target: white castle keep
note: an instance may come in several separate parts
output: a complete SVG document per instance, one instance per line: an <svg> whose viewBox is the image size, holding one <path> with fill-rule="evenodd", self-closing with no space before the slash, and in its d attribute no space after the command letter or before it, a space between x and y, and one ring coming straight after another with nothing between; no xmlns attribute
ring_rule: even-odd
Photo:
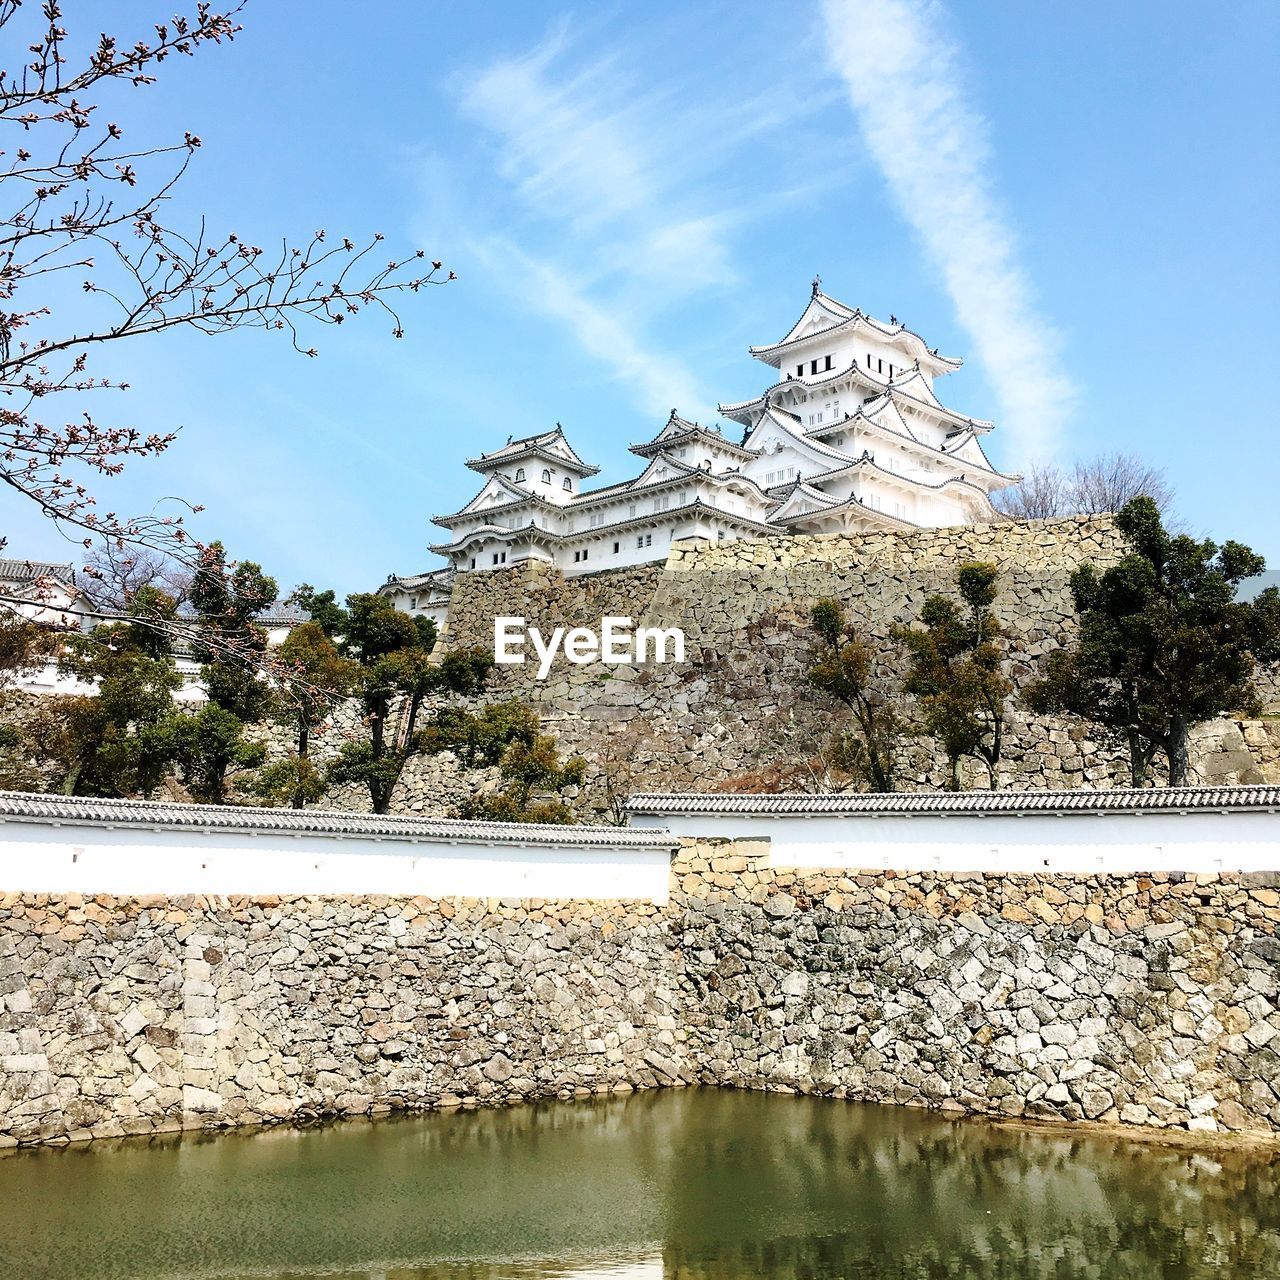
<svg viewBox="0 0 1280 1280"><path fill-rule="evenodd" d="M960 367L962 360L941 356L895 318L881 322L826 295L815 278L807 308L785 336L773 344L750 347L750 355L779 371L780 379L754 400L719 405L719 413L743 426L740 441L681 417L675 410L653 439L630 447L646 464L635 478L599 488L583 487L599 470L580 459L560 428L509 442L466 463L485 478L480 491L456 513L433 517L450 537L430 548L449 562L440 569L405 578L393 576L378 590L406 611L442 617L454 573L488 571L536 560L575 575L663 559L678 539L735 540L790 533L822 534L961 525L994 517L990 494L1019 479L994 470L980 443L993 424L944 407L934 391L935 379Z"/></svg>

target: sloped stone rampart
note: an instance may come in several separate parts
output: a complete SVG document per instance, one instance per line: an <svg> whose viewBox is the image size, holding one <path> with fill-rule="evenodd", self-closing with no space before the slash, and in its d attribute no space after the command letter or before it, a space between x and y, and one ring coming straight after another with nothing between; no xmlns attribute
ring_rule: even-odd
<svg viewBox="0 0 1280 1280"><path fill-rule="evenodd" d="M994 609L1010 635L1008 673L1019 688L1035 674L1045 654L1071 639L1076 626L1068 579L1083 564L1104 568L1124 555L1125 543L1110 516L1099 516L889 533L766 539L749 542L675 545L666 563L572 578L539 564L457 577L445 644L492 648L494 616L522 616L546 634L555 626L598 626L603 615L632 616L640 626L681 626L689 641L685 663L636 667L574 666L561 658L542 682L531 665L497 667L488 697L520 697L536 706L563 746L601 767L612 735L626 732L627 780L635 789L706 790L734 778L760 774L778 760L801 757L823 729L822 713L804 687L811 606L824 596L840 600L855 627L880 650L879 678L887 692L899 687L901 656L889 640L892 626L916 621L926 596L936 592L955 596L955 570L966 560L988 560L1000 567L1000 594ZM1098 741L1087 726L1027 715L1014 698L1010 706L1000 785L1013 789L1128 786L1127 762L1122 751ZM1280 778L1280 763L1267 722L1221 720L1200 729L1193 744L1193 778L1218 784ZM907 790L945 786L943 762L926 740L907 745L900 785ZM969 761L967 784L986 786L985 771ZM599 796L598 767L588 774L587 798ZM1267 673L1262 682L1269 700L1272 682ZM404 786L413 789L412 762Z"/></svg>

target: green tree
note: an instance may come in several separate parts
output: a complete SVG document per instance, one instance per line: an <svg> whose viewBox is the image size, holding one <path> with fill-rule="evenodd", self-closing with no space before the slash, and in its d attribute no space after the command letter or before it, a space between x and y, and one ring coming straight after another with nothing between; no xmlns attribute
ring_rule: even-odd
<svg viewBox="0 0 1280 1280"><path fill-rule="evenodd" d="M903 689L917 698L921 711L921 730L935 736L943 748L949 767L948 789L960 789L959 763L966 757L980 758L987 770L990 788L998 787L998 767L1002 753L1005 707L1013 685L1001 672L1003 630L991 609L998 592L998 568L991 563L971 562L961 565L957 575L960 603L936 594L926 599L921 614L922 627L895 627L894 634L905 646L910 662Z"/></svg>
<svg viewBox="0 0 1280 1280"><path fill-rule="evenodd" d="M560 792L567 786L581 784L587 763L576 755L567 761L560 760L555 737L537 733L531 742L521 737L515 738L503 753L499 768L505 784L497 794L472 797L460 807L461 817L494 821L547 823L563 825L575 823L573 811L563 800L550 794Z"/></svg>
<svg viewBox="0 0 1280 1280"><path fill-rule="evenodd" d="M261 720L269 708L270 688L261 677L261 660L267 646L267 636L254 618L276 599L278 584L255 563L244 561L229 565L222 542L215 541L201 550L198 566L191 583L189 598L198 615L197 657L203 662L203 676L210 702L230 712L247 725Z"/></svg>
<svg viewBox="0 0 1280 1280"><path fill-rule="evenodd" d="M1190 727L1227 712L1255 713L1258 701L1252 678L1256 660L1272 661L1280 655L1280 594L1272 587L1248 603L1235 598L1239 582L1264 570L1264 558L1233 540L1221 545L1167 532L1155 501L1139 496L1117 514L1117 524L1131 545L1129 555L1101 573L1088 564L1072 575L1071 588L1080 626L1076 643L1050 654L1043 677L1027 686L1022 698L1032 711L1076 716L1098 726L1106 735L1127 745L1132 786L1146 787L1156 755L1165 753L1170 786L1186 784Z"/></svg>
<svg viewBox="0 0 1280 1280"><path fill-rule="evenodd" d="M57 654L60 643L58 633L24 617L10 608L0 605L0 691L23 675L37 670Z"/></svg>
<svg viewBox="0 0 1280 1280"><path fill-rule="evenodd" d="M230 771L252 768L262 763L266 753L264 744L246 739L244 723L231 711L211 701L193 713L176 716L173 733L174 759L181 770L183 779L195 800L207 804L222 804L226 802L227 778Z"/></svg>
<svg viewBox="0 0 1280 1280"><path fill-rule="evenodd" d="M138 795L149 797L170 769L177 754L178 714L172 696L181 685L167 634L151 623L154 618L172 618L176 608L172 599L152 586L140 589L131 605L138 618L67 637L59 667L63 673L97 685L96 694L61 699L55 713L60 725L36 726L36 752L60 768L63 793L110 797Z"/></svg>
<svg viewBox="0 0 1280 1280"><path fill-rule="evenodd" d="M308 757L290 756L259 769L247 786L248 790L269 804L300 809L321 799L329 787L324 774L319 771Z"/></svg>
<svg viewBox="0 0 1280 1280"><path fill-rule="evenodd" d="M251 788L264 799L299 809L323 796L325 781L309 760L311 738L328 717L337 702L350 693L361 671L357 662L343 656L320 622L313 620L294 626L276 654L281 671L275 699L275 717L294 732L295 750L290 758L273 763L261 772Z"/></svg>
<svg viewBox="0 0 1280 1280"><path fill-rule="evenodd" d="M473 714L460 707L444 707L430 717L418 735L416 747L429 755L452 750L466 768L498 765L508 748L517 740L531 746L537 738L540 726L537 715L530 706L515 699L487 704Z"/></svg>
<svg viewBox="0 0 1280 1280"><path fill-rule="evenodd" d="M311 622L316 624L331 641L340 638L345 632L348 620L347 611L337 603L335 592L331 589L317 591L307 582L298 585L286 599L285 603L295 605L307 613Z"/></svg>
<svg viewBox="0 0 1280 1280"><path fill-rule="evenodd" d="M416 722L426 696L472 696L483 689L494 660L484 650L462 650L449 653L439 662L431 662L430 649L424 643L428 633L413 618L395 609L389 599L373 594L357 594L347 597L348 619L342 649L360 665L355 687L361 699L370 736L364 741L345 743L329 774L332 782L360 782L368 788L374 813L387 813L395 784L414 745ZM391 712L397 704L400 710L398 732L389 737Z"/></svg>
<svg viewBox="0 0 1280 1280"><path fill-rule="evenodd" d="M434 713L417 737L416 748L429 754L452 750L466 767L499 766L504 785L496 795L476 797L462 806L463 816L503 821L570 823L576 821L569 807L557 799L532 799L534 792L549 793L581 783L587 764L579 756L561 763L554 736L541 734L538 716L532 707L513 699L486 705L474 713L458 707L445 707Z"/></svg>
<svg viewBox="0 0 1280 1280"><path fill-rule="evenodd" d="M814 661L807 674L808 684L849 709L856 733L839 733L838 765L859 778L872 792L893 792L898 752L903 727L894 705L874 684L874 654L870 646L852 631L838 602L828 598L820 600L810 612L816 638L812 654Z"/></svg>

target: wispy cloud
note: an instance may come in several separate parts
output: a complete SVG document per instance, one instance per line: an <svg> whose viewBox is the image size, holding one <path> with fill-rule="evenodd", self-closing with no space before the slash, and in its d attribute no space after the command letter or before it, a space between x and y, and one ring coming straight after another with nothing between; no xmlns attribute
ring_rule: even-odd
<svg viewBox="0 0 1280 1280"><path fill-rule="evenodd" d="M1021 463L1054 454L1073 399L1073 386L1061 370L1055 333L1035 305L1028 277L1019 262L1016 239L985 172L990 156L987 125L966 100L956 49L945 37L946 13L937 0L820 0L832 60L845 83L868 148L901 209L944 279L960 320L969 333L1003 407L1002 436Z"/></svg>
<svg viewBox="0 0 1280 1280"><path fill-rule="evenodd" d="M571 274L527 254L510 242L496 237L473 245L474 251L503 274L542 313L562 324L585 352L606 367L614 378L630 390L637 403L649 414L664 417L671 408L691 409L710 402L703 387L679 361L645 343L613 308L592 301Z"/></svg>
<svg viewBox="0 0 1280 1280"><path fill-rule="evenodd" d="M497 170L528 203L547 216L591 228L651 207L664 183L658 151L646 136L640 105L618 94L623 78L614 57L606 56L574 66L563 28L524 56L496 60L466 79L460 102L462 113L485 127L497 141Z"/></svg>
<svg viewBox="0 0 1280 1280"><path fill-rule="evenodd" d="M730 161L753 142L823 105L820 93L792 106L772 91L760 103L738 92L720 93L718 77L710 75L692 92L686 79L674 74L666 84L637 76L633 54L590 46L564 23L532 50L475 68L457 82L460 113L482 129L493 170L516 200L516 215L505 218L502 233L472 229L472 250L529 308L553 319L649 413L678 406L682 412L705 413L715 405L683 354L654 336L679 306L739 282L733 243L748 219L760 214L748 199L734 195Z"/></svg>

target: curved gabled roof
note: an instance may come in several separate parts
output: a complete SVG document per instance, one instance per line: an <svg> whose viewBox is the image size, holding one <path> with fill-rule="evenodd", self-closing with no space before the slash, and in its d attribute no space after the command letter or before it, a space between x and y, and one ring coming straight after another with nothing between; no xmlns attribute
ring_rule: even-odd
<svg viewBox="0 0 1280 1280"><path fill-rule="evenodd" d="M959 358L940 356L935 349L929 348L922 337L892 317L890 324L880 321L823 293L815 280L811 298L801 315L782 339L773 343L748 347L751 355L776 367L789 349L815 338L825 338L833 332L865 326L883 340L898 342L911 349L913 357L933 365L940 374L960 368L964 362ZM801 332L813 318L826 319L826 326L811 333Z"/></svg>
<svg viewBox="0 0 1280 1280"><path fill-rule="evenodd" d="M877 390L884 385L869 378L854 360L847 365L812 377L798 378L789 375L769 387L754 399L742 402L718 403L718 411L725 416L737 421L744 421L739 415L769 408L788 413L771 404L771 398L779 392L800 387L810 390L818 389L828 384L853 375L862 379Z"/></svg>
<svg viewBox="0 0 1280 1280"><path fill-rule="evenodd" d="M630 445L629 451L641 457L650 457L656 452L677 446L693 440L704 440L712 447L745 459L753 457L752 451L728 440L717 430L711 430L698 423L683 419L673 409L669 420L652 439L644 443Z"/></svg>
<svg viewBox="0 0 1280 1280"><path fill-rule="evenodd" d="M873 507L868 506L857 497L851 496L846 500L812 511L785 518L778 523L786 525L794 525L809 520L850 512L870 520L905 529L916 529L922 527L903 517L896 516Z"/></svg>
<svg viewBox="0 0 1280 1280"><path fill-rule="evenodd" d="M865 406L845 419L811 429L806 435L817 437L835 430L856 430L861 423L871 430L895 437L921 450L949 461L964 463L956 451L968 437L973 439L990 474L1015 484L1021 477L997 471L987 457L976 432L967 426L950 435L947 440L955 438L957 442L953 448L939 448L922 440L911 431L909 422L897 409L891 398L886 397L880 407L867 414ZM903 424L904 432L874 417L890 407L894 408L894 416Z"/></svg>
<svg viewBox="0 0 1280 1280"><path fill-rule="evenodd" d="M769 406L752 429L748 440L764 428L767 419L784 433L797 449L809 451L820 457L824 456L843 460L847 460L847 455L836 449L795 430L778 416L781 411ZM754 457L761 459L766 457L762 450L754 450Z"/></svg>
<svg viewBox="0 0 1280 1280"><path fill-rule="evenodd" d="M834 499L813 487L808 480L797 478L779 495L777 504L769 514L770 523L784 522L791 518L786 513L786 509L791 503L808 500L816 504L815 510L831 508L841 504L840 500ZM816 514L812 511L798 514Z"/></svg>
<svg viewBox="0 0 1280 1280"><path fill-rule="evenodd" d="M556 504L547 501L536 494L521 488L514 482L501 475L490 475L482 487L461 510L448 515L435 515L431 522L446 528L465 517L488 514L494 510L511 511L531 503L548 510L561 510ZM512 500L497 507L477 508L473 506L490 488L500 488L512 495Z"/></svg>
<svg viewBox="0 0 1280 1280"><path fill-rule="evenodd" d="M922 399L907 389L905 384L894 380L884 383L875 383L872 378L872 383L879 393L863 402L868 412L876 412L875 401L890 395L900 396L912 406L917 406L925 412L930 413L961 428L970 428L979 433L987 433L994 426L990 421L977 419L941 404L936 398Z"/></svg>
<svg viewBox="0 0 1280 1280"><path fill-rule="evenodd" d="M541 456L562 466L567 463L584 476L597 474L600 469L583 462L569 443L561 426L558 422L555 429L519 439L509 439L507 444L491 453L483 454L466 462L467 467L485 474L497 466L505 465L528 456ZM569 457L550 448L554 444L562 445Z"/></svg>
<svg viewBox="0 0 1280 1280"><path fill-rule="evenodd" d="M419 590L426 587L443 591L450 586L455 575L455 570L450 564L438 568L404 576L390 574L385 582L376 589L375 594L381 595L396 590Z"/></svg>
<svg viewBox="0 0 1280 1280"><path fill-rule="evenodd" d="M961 426L971 426L978 432L989 431L993 425L990 421L977 419L941 404L919 371L913 367L902 377L879 378L852 359L849 364L817 376L801 378L787 377L772 385L753 400L718 404L719 412L731 419L753 427L752 417L770 408L785 413L771 402L779 394L799 388L812 392L847 379L852 383L861 384L874 393L863 402L869 404L890 393L901 396L909 403L948 422Z"/></svg>

